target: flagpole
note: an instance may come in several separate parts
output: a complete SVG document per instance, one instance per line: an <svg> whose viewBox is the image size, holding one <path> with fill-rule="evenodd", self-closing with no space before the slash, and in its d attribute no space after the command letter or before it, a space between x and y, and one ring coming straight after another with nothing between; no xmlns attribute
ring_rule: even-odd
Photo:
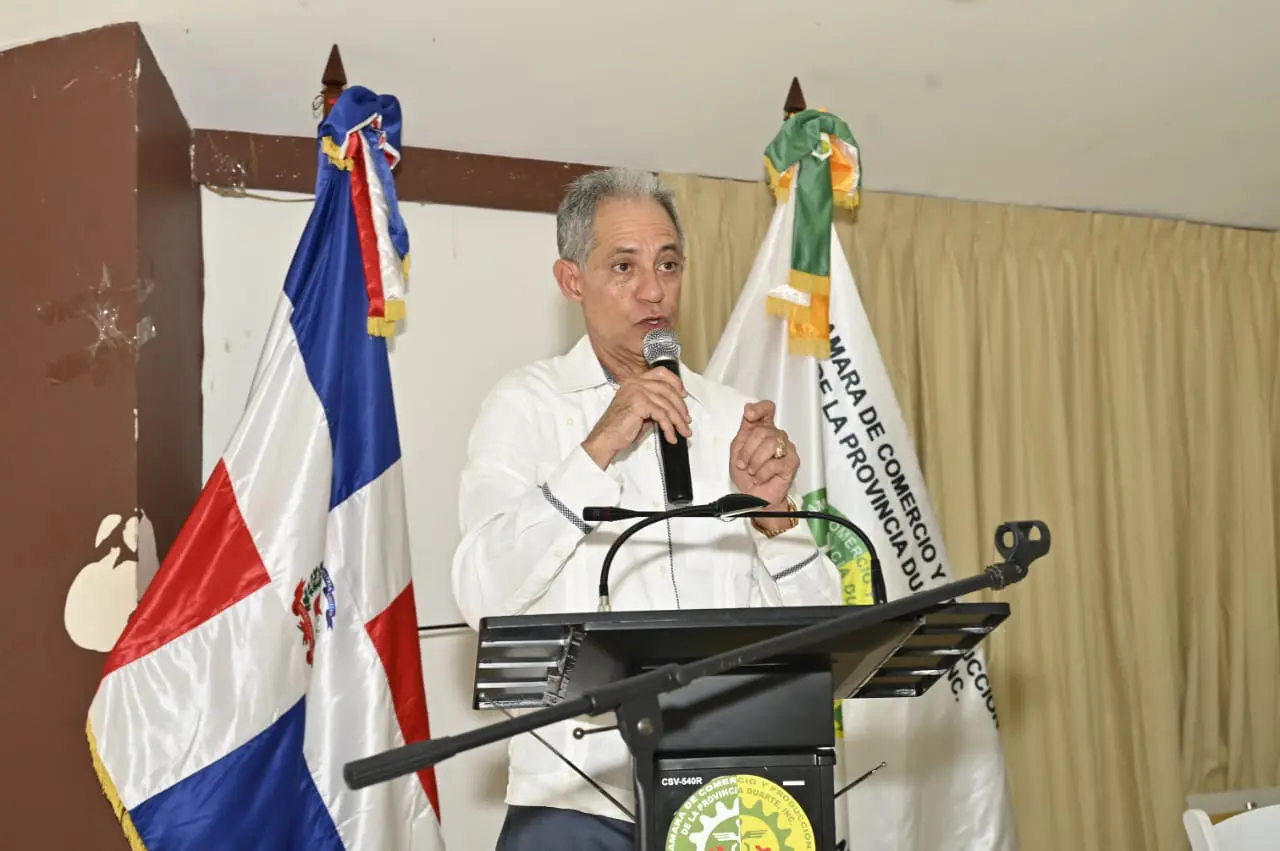
<svg viewBox="0 0 1280 851"><path fill-rule="evenodd" d="M884 763L868 771L851 783L846 783L849 774L846 750L843 737L843 701L838 701L840 708L840 722L837 729L836 762L833 770L835 786L840 790L836 795L837 803L835 815L837 846L842 851L846 848L850 836L847 803L840 800L842 795L883 767ZM783 122L807 108L806 100L798 77L793 77L783 105Z"/></svg>
<svg viewBox="0 0 1280 851"><path fill-rule="evenodd" d="M793 77L783 108L784 120L791 117L793 115L806 109L806 101L797 77Z"/></svg>
<svg viewBox="0 0 1280 851"><path fill-rule="evenodd" d="M322 117L327 118L331 109L347 86L347 78L338 45L333 44L321 78L322 89L317 98Z"/></svg>

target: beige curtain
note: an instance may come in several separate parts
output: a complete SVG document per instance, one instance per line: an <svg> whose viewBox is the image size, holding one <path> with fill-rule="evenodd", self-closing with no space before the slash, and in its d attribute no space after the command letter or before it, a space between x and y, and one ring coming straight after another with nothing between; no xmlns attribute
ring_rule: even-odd
<svg viewBox="0 0 1280 851"><path fill-rule="evenodd" d="M1280 236L1148 219L867 193L856 217L838 214L839 232L914 438L954 564L963 574L994 559L993 528L1003 520L1037 518L1050 523L1054 549L1028 580L1003 594L1014 614L988 645L1021 847L1025 851L1171 851L1187 847L1180 820L1187 793L1280 785L1280 314ZM773 205L763 185L664 174L677 192L691 245L681 334L693 368L703 365L736 301Z"/></svg>

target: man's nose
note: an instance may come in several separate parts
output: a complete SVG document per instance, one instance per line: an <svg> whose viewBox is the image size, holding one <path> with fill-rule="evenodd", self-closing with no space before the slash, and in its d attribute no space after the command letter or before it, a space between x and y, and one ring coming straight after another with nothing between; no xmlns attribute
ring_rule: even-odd
<svg viewBox="0 0 1280 851"><path fill-rule="evenodd" d="M637 286L636 295L639 300L650 303L658 303L662 301L664 296L663 288L655 272L651 269L641 273Z"/></svg>

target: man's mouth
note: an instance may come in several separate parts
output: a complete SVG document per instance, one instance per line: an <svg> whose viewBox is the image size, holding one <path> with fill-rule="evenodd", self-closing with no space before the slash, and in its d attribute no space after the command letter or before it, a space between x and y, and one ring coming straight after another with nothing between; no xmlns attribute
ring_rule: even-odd
<svg viewBox="0 0 1280 851"><path fill-rule="evenodd" d="M665 316L660 315L644 318L639 324L648 328L656 328L665 326L667 324L667 320Z"/></svg>

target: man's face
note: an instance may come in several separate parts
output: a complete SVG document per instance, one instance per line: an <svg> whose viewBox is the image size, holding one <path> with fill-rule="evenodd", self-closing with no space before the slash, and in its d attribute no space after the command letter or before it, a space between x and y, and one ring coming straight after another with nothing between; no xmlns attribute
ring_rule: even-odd
<svg viewBox="0 0 1280 851"><path fill-rule="evenodd" d="M644 336L654 328L675 326L678 316L684 261L671 218L657 201L609 199L597 206L592 243L585 269L561 260L557 265L557 278L565 297L582 302L586 326L593 339L614 350L640 353Z"/></svg>

